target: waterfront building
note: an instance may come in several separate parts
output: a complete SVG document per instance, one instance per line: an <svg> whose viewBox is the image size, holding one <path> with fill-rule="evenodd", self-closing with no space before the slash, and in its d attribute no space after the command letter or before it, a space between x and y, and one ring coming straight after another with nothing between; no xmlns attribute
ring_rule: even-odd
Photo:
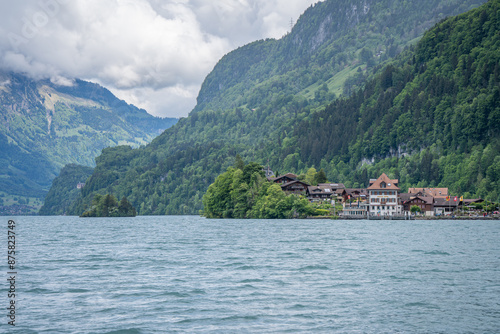
<svg viewBox="0 0 500 334"><path fill-rule="evenodd" d="M370 179L370 185L367 189L369 197L369 216L387 216L402 215L402 207L399 202L399 195L400 189L398 186L398 179L391 179L384 173L377 179Z"/></svg>

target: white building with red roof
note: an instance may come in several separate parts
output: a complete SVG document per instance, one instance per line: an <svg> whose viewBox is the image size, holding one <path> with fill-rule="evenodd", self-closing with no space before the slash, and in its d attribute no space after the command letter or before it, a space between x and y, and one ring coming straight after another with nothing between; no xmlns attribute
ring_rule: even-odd
<svg viewBox="0 0 500 334"><path fill-rule="evenodd" d="M399 195L400 189L398 186L398 179L391 179L384 173L377 179L370 179L370 185L367 189L369 197L369 214L372 216L388 216L401 215L403 214L402 207L399 202Z"/></svg>

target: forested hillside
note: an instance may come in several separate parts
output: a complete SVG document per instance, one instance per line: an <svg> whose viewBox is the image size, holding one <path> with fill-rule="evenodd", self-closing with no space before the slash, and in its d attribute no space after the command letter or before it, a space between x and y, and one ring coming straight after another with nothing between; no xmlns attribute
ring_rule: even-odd
<svg viewBox="0 0 500 334"><path fill-rule="evenodd" d="M340 177L366 185L367 176L376 176L383 170L390 170L405 188L411 185L428 186L448 186L457 194L486 197L497 200L500 192L500 40L499 1L491 1L479 9L441 22L425 35L414 50L407 52L382 70L375 80L369 81L364 89L356 93L350 99L337 101L295 128L290 147L282 147L281 158L290 161L293 154L297 154L296 162L323 167L329 175L344 175ZM291 165L286 167L293 170L299 167Z"/></svg>
<svg viewBox="0 0 500 334"><path fill-rule="evenodd" d="M5 196L41 198L46 194L53 179L64 165L70 163L77 163L88 166L94 165L94 159L104 147L126 144L137 147L148 143L162 131L176 123L177 119L163 119L155 117L117 98L105 88L93 83L77 80L70 86L57 85L47 80L37 81L19 74L0 72L0 189Z"/></svg>
<svg viewBox="0 0 500 334"><path fill-rule="evenodd" d="M97 167L71 212L78 215L90 204L94 193L112 193L119 198L126 196L141 214L181 214L196 213L202 206L202 196L215 177L232 165L237 153L248 161L257 161L270 166L276 172L305 172L309 167L324 168L330 181L344 183L348 186L363 186L370 177L378 177L382 171L394 178L400 178L402 187L430 185L450 187L452 192L498 200L499 159L498 134L498 76L494 73L498 67L499 41L498 12L499 0L495 0L465 14L441 22L425 34L421 41L384 65L378 65L368 70L360 67L360 73L370 79L350 97L343 97L324 107L314 99L331 91L323 81L313 99L301 94L289 94L278 86L266 103L214 111L207 109L218 97L206 100L206 104L143 148L134 150L124 146L105 150L97 160ZM312 15L319 4L307 11Z"/></svg>
<svg viewBox="0 0 500 334"><path fill-rule="evenodd" d="M279 40L269 39L254 42L235 50L222 58L214 69L207 77L203 84L198 97L198 103L194 110L223 110L237 107L256 108L272 102L281 96L300 96L307 99L309 104L316 106L321 105L341 95L349 95L359 87L373 67L395 56L407 46L412 44L428 29L439 20L465 12L485 2L484 0L430 0L422 1L374 0L336 0L320 2L306 10L289 33Z"/></svg>
<svg viewBox="0 0 500 334"><path fill-rule="evenodd" d="M80 183L84 183L92 174L94 168L73 164L68 164L62 168L58 176L53 180L52 185L46 197L44 204L38 213L41 215L62 215L67 214L70 207L79 197L81 190L76 187Z"/></svg>

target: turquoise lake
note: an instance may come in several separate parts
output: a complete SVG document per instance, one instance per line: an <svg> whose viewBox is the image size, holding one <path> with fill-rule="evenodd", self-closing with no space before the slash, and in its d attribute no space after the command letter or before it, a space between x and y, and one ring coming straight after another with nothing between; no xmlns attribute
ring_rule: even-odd
<svg viewBox="0 0 500 334"><path fill-rule="evenodd" d="M7 253L7 223L10 218L16 222L16 328L7 324L8 291L7 258L2 263L4 280L1 332L32 333L391 333L497 333L500 329L500 221L375 221L289 220L210 220L195 216L154 216L127 218L29 217L2 217L3 247Z"/></svg>

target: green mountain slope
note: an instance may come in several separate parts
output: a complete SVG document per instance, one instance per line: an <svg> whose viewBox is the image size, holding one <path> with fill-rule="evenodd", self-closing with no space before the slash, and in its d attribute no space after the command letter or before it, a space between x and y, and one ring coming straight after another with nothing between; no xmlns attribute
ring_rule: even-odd
<svg viewBox="0 0 500 334"><path fill-rule="evenodd" d="M440 0L410 1L382 0L375 1L363 0L338 0L320 2L309 8L298 20L292 31L279 40L269 39L255 42L235 50L222 58L203 83L198 98L198 103L194 110L221 110L244 106L252 109L273 101L278 94L301 96L308 99L311 104L323 104L342 94L348 95L362 83L367 70L393 57L407 46L412 44L429 28L438 21L448 16L456 15L483 4L483 0L459 0L444 1Z"/></svg>
<svg viewBox="0 0 500 334"><path fill-rule="evenodd" d="M89 204L94 193L112 193L119 197L126 196L141 214L180 214L195 213L202 207L201 198L214 177L232 165L237 152L246 159L268 164L277 172L303 172L313 165L326 171L329 180L345 183L349 186L360 185L383 170L402 179L404 184L438 183L451 187L452 191L468 192L472 195L483 194L469 184L458 187L455 162L470 161L475 151L485 154L484 165L470 174L481 182L488 174L493 185L498 179L495 175L498 148L495 143L494 121L485 122L491 137L471 139L469 149L461 144L451 147L437 141L438 137L429 137L429 124L435 125L432 106L438 106L450 98L462 106L462 94L467 94L466 101L479 91L495 99L495 77L488 79L488 84L476 87L473 81L463 81L468 75L449 66L436 67L435 59L446 59L444 47L456 50L458 61L464 59L473 64L478 60L482 67L476 76L492 67L483 64L484 52L488 54L498 53L497 46L498 34L489 34L496 31L499 1L490 1L487 5L459 17L444 21L429 31L415 49L406 51L385 67L377 66L362 76L371 77L362 90L322 108L320 98L329 92L328 84L321 83L313 100L302 94L287 94L286 85L273 87L271 97L252 108L246 105L215 111L210 110L214 98L143 148L136 150L120 147L105 150L97 160L97 167L71 212L78 215ZM452 141L464 131L477 134L484 130L469 128L470 123L456 129L457 115L452 105L447 118L451 119L437 124L444 127L435 132L450 139L451 146L459 142ZM488 33L479 38L476 31L461 28L466 35L458 37L457 25L473 24L476 16L483 12L481 27L488 26ZM494 100L484 108L488 120L496 114ZM454 43L466 39L469 47L462 48ZM485 196L495 197L495 189L485 189ZM438 32L442 24L451 26L445 33ZM442 80L431 85L433 75L439 75ZM432 178L427 171L437 172L440 178ZM221 98L231 96L221 92ZM308 15L313 16L316 5ZM405 109L407 104L416 108ZM431 36L438 34L439 40Z"/></svg>
<svg viewBox="0 0 500 334"><path fill-rule="evenodd" d="M70 87L56 85L48 81L35 81L22 75L10 73L0 73L0 176L0 189L8 195L23 196L42 198L47 192L54 178L65 164L76 163L88 166L94 165L94 159L104 147L126 144L136 146L145 145L165 129L176 123L177 119L163 119L155 117L114 97L108 90L96 84L78 80Z"/></svg>

